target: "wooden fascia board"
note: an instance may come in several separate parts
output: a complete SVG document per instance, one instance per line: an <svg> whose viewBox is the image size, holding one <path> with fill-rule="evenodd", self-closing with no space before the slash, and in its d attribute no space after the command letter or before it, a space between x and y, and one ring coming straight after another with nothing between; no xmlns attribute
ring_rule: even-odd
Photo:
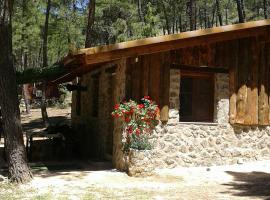
<svg viewBox="0 0 270 200"><path fill-rule="evenodd" d="M88 65L116 60L123 58L132 57L136 57L136 56L149 54L167 51L174 50L181 48L203 44L207 44L222 41L234 40L240 38L255 36L265 33L268 27L264 26L263 27L259 27L251 29L241 29L234 31L228 31L217 33L210 33L202 35L196 34L193 33L194 37L179 38L170 40L170 41L164 40L166 41L160 41L156 43L148 44L142 45L139 43L138 45L134 45L130 47L115 49L108 51L102 51L98 52L98 51L94 54L90 54L86 53L86 64ZM193 34L190 31L189 34Z"/></svg>
<svg viewBox="0 0 270 200"><path fill-rule="evenodd" d="M160 36L137 40L124 42L120 43L103 46L82 49L77 51L77 53L95 54L98 53L111 51L121 49L133 47L146 45L163 42L168 42L168 41L191 38L207 35L216 34L228 32L239 31L248 31L251 29L268 26L270 26L270 20L263 20L259 21L256 21L231 25L224 26L198 30L186 32L175 34Z"/></svg>

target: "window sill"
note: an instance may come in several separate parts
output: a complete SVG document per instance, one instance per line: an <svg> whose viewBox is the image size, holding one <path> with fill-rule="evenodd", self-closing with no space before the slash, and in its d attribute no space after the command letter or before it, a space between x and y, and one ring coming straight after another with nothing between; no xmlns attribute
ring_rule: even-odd
<svg viewBox="0 0 270 200"><path fill-rule="evenodd" d="M179 124L194 125L201 125L214 126L218 126L219 124L220 123L212 122L178 122Z"/></svg>

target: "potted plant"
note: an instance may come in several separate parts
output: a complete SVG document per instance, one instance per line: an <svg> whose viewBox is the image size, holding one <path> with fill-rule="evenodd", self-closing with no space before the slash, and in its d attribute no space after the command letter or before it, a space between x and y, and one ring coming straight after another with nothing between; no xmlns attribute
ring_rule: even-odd
<svg viewBox="0 0 270 200"><path fill-rule="evenodd" d="M152 145L149 140L149 136L150 136L157 125L158 125L159 109L155 102L151 100L150 96L146 96L141 99L141 103L139 104L133 100L125 101L115 105L112 113L112 117L121 119L123 122L124 137L123 148L124 153L128 157L127 162L128 174L134 176L145 174L149 174L152 169L150 166L151 158L151 153Z"/></svg>

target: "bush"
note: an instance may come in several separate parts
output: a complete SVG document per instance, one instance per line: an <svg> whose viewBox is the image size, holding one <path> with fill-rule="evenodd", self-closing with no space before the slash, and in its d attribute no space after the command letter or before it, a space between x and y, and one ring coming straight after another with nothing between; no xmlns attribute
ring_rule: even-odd
<svg viewBox="0 0 270 200"><path fill-rule="evenodd" d="M153 131L158 124L159 109L155 102L151 100L149 96L145 96L141 101L141 105L130 99L128 102L123 102L114 106L114 110L111 115L115 118L118 118L122 120L124 124L125 140L123 145L123 149L126 153L131 148L139 150L148 150L152 148L152 146L148 140L149 136Z"/></svg>

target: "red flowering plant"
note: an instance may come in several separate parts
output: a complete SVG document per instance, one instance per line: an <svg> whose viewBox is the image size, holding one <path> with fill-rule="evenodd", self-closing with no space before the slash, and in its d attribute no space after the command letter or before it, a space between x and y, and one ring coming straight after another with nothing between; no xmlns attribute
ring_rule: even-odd
<svg viewBox="0 0 270 200"><path fill-rule="evenodd" d="M125 140L123 149L126 153L130 148L140 150L148 150L152 148L152 146L148 140L149 136L153 131L156 126L158 125L159 109L155 102L151 100L150 96L146 96L141 99L141 103L139 104L132 100L126 101L123 102L114 106L114 110L111 115L115 118L118 118L122 120L124 124Z"/></svg>

